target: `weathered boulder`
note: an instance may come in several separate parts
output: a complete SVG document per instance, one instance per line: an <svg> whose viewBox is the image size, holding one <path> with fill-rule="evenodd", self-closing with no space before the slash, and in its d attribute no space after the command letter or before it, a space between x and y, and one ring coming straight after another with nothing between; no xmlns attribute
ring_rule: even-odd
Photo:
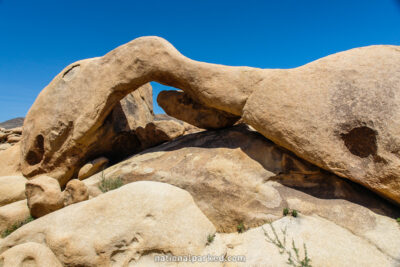
<svg viewBox="0 0 400 267"><path fill-rule="evenodd" d="M289 257L287 253L290 252L295 266L303 266L299 263L296 264L296 252L293 248L293 242L298 252L300 261L305 259L305 255L304 244L307 251L307 257L311 260L310 265L320 267L335 267L339 266L347 267L398 266L400 262L398 251L393 255L388 254L380 248L373 245L366 239L357 236L336 224L318 216L300 216L297 218L286 217L272 223L272 226L278 236L275 236L269 224L248 231L242 234L233 234L216 236L226 247L226 256L238 257L242 255L246 257L246 261L236 263L232 266L292 266L287 263ZM387 234L394 234L399 238L400 231L393 221L386 233ZM279 239L283 247L282 249L277 243ZM217 248L221 244L215 244ZM270 238L265 235L264 230ZM397 245L397 242L391 245ZM286 244L284 241L286 237Z"/></svg>
<svg viewBox="0 0 400 267"><path fill-rule="evenodd" d="M27 242L36 242L48 246L62 264L66 266L111 266L111 262L114 266L127 266L128 263L133 264L143 256L153 252L170 253L177 255L197 255L205 249L207 241L207 236L215 233L215 228L194 203L193 198L186 191L164 183L146 182L137 182L122 187L87 201L75 204L38 219L25 225L7 237L0 245L0 252L9 251L8 249Z"/></svg>
<svg viewBox="0 0 400 267"><path fill-rule="evenodd" d="M400 106L396 103L400 95L400 46L370 46L350 50L329 56L295 69L271 71L265 74L262 87L256 88L249 97L243 111L243 120L272 141L292 151L300 157L340 176L345 177L370 189L395 202L400 203L400 139L398 135L400 128Z"/></svg>
<svg viewBox="0 0 400 267"><path fill-rule="evenodd" d="M19 142L21 140L21 136L19 135L13 134L11 134L7 136L7 142L10 143L10 144Z"/></svg>
<svg viewBox="0 0 400 267"><path fill-rule="evenodd" d="M10 131L12 134L21 135L23 130L22 126L18 126L20 127L15 127L7 130Z"/></svg>
<svg viewBox="0 0 400 267"><path fill-rule="evenodd" d="M172 120L161 120L159 121L154 121L147 124L144 128L139 126L136 130L136 133L141 143L143 148L146 148L154 146L164 142L172 140L178 137L183 135L185 131L185 127L179 123Z"/></svg>
<svg viewBox="0 0 400 267"><path fill-rule="evenodd" d="M384 230L377 222L384 214L387 221L400 216L400 210L361 186L322 170L297 157L290 152L274 144L260 134L243 125L215 131L206 131L185 136L143 152L104 170L105 179L120 177L124 183L146 180L168 183L188 191L202 211L216 227L219 232L234 232L241 222L247 227L257 227L269 221L279 219L284 208L288 207L297 209L303 214L320 216L364 238L374 232L378 233L369 241L383 246L385 251L389 250L385 243L392 244L391 236L384 234ZM95 196L102 193L98 187L103 175L98 174L83 181L89 188L90 195Z"/></svg>
<svg viewBox="0 0 400 267"><path fill-rule="evenodd" d="M86 185L81 181L77 179L71 179L67 184L65 189L63 193L64 197L64 206L66 206L86 200L88 200L89 196L88 189Z"/></svg>
<svg viewBox="0 0 400 267"><path fill-rule="evenodd" d="M26 177L20 176L0 176L0 206L3 206L10 203L21 200L25 199L25 185L27 181Z"/></svg>
<svg viewBox="0 0 400 267"><path fill-rule="evenodd" d="M21 150L20 143L18 143L5 150L0 151L0 177L3 176L20 176L21 174Z"/></svg>
<svg viewBox="0 0 400 267"><path fill-rule="evenodd" d="M30 210L31 215L36 218L41 217L47 214L62 208L63 206L63 195L59 184L57 180L51 177L45 176L43 175L30 180L26 183L26 188L25 192L28 206Z"/></svg>
<svg viewBox="0 0 400 267"><path fill-rule="evenodd" d="M11 227L19 222L21 222L25 220L30 216L30 212L28 207L27 204L27 200L21 200L16 202L0 207L0 232L2 233L7 229Z"/></svg>
<svg viewBox="0 0 400 267"><path fill-rule="evenodd" d="M275 142L315 165L358 183L395 202L400 204L400 157L400 139L396 137L400 127L400 114L396 99L400 97L400 77L399 72L400 48L396 46L373 46L354 49L326 57L298 68L285 70L233 67L197 62L186 58L164 39L156 37L142 37L119 47L102 57L75 62L65 69L41 92L25 119L22 146L22 171L27 177L46 172L56 178L63 184L72 176L77 164L99 139L99 130L112 110L124 96L150 81L155 81L184 90L191 99L205 106L243 117L244 121Z"/></svg>
<svg viewBox="0 0 400 267"><path fill-rule="evenodd" d="M231 126L241 118L229 113L205 106L193 100L185 93L181 91L174 91L161 91L157 98L157 102L164 110L167 114L181 120L189 123L197 127L207 129L216 129Z"/></svg>
<svg viewBox="0 0 400 267"><path fill-rule="evenodd" d="M109 161L108 159L104 157L100 157L87 163L79 170L78 175L78 179L82 180L93 175L94 174L104 169L106 165L107 165Z"/></svg>
<svg viewBox="0 0 400 267"><path fill-rule="evenodd" d="M38 267L44 266L53 267L62 267L62 265L55 256L53 252L47 247L41 244L34 242L28 242L13 247L0 255L0 260L1 266L6 267L23 267L27 266Z"/></svg>

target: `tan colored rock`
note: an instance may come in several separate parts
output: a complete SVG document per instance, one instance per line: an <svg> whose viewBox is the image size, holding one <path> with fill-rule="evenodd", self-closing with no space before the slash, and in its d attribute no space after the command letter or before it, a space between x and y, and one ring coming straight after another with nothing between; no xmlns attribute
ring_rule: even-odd
<svg viewBox="0 0 400 267"><path fill-rule="evenodd" d="M23 221L30 216L30 212L28 207L27 204L27 200L21 200L16 202L0 207L0 231L1 233L15 224Z"/></svg>
<svg viewBox="0 0 400 267"><path fill-rule="evenodd" d="M223 239L223 242L226 246L226 252L227 256L245 255L247 261L243 263L233 263L226 266L287 266L288 257L287 250L291 253L295 260L295 252L292 247L292 239L299 252L300 261L304 259L304 249L303 244L306 245L308 257L311 259L311 266L337 267L338 266L348 267L381 266L398 266L400 263L400 258L398 253L395 258L388 255L364 239L354 235L353 233L323 218L316 216L301 216L297 218L286 217L276 221L272 224L280 241L284 243L284 234L281 232L286 230L286 250L281 254L280 249L267 238L264 233L263 227L272 240L276 240L271 228L268 224L258 228L252 229L242 234L235 234L223 235L216 237ZM396 236L400 232L397 229Z"/></svg>
<svg viewBox="0 0 400 267"><path fill-rule="evenodd" d="M21 136L19 135L13 134L11 134L7 136L7 142L10 143L16 143L20 141L21 140Z"/></svg>
<svg viewBox="0 0 400 267"><path fill-rule="evenodd" d="M197 62L182 56L169 42L157 37L142 37L119 47L102 57L76 62L67 67L40 94L25 119L22 147L22 169L25 176L32 176L45 172L56 178L63 184L72 176L77 160L84 158L81 154L101 139L96 138L99 129L111 111L124 96L150 81L155 81L184 90L189 97L202 105L224 111L239 116L269 139L295 153L300 157L322 168L360 184L395 202L400 204L400 160L399 156L400 142L397 137L400 127L399 108L396 101L400 96L399 86L400 82L399 70L400 50L399 46L373 46L354 49L326 57L298 68L285 70L233 67Z"/></svg>
<svg viewBox="0 0 400 267"><path fill-rule="evenodd" d="M159 144L165 142L169 141L181 136L185 133L185 127L179 123L175 121L171 120L161 120L159 121L154 121L147 124L145 128L140 127L136 129L136 133L143 147L144 148L151 147Z"/></svg>
<svg viewBox="0 0 400 267"><path fill-rule="evenodd" d="M63 195L59 184L57 180L51 177L45 176L43 175L31 180L26 183L26 189L25 193L27 198L27 203L30 210L31 215L36 218L41 217L47 214L55 211L63 207Z"/></svg>
<svg viewBox="0 0 400 267"><path fill-rule="evenodd" d="M198 208L190 195L185 191L165 183L145 182L137 182L119 188L87 201L75 204L36 220L22 227L7 237L0 245L0 252L24 243L33 241L48 246L53 252L61 263L66 266L108 266L112 264L116 266L126 266L130 263L134 265L142 256L154 251L176 255L197 254L203 251L206 246L207 236L215 232L215 228Z"/></svg>
<svg viewBox="0 0 400 267"><path fill-rule="evenodd" d="M78 173L78 177L81 181L82 180L89 177L98 172L102 171L108 163L109 161L108 159L104 157L101 157L89 162L82 167L79 171Z"/></svg>
<svg viewBox="0 0 400 267"><path fill-rule="evenodd" d="M322 170L302 160L271 142L258 133L249 129L244 124L216 131L206 131L186 136L148 150L144 153L132 157L105 170L104 174L106 178L120 177L125 183L146 180L168 183L186 190L191 194L199 207L220 232L236 232L238 223L242 222L248 227L257 227L269 221L279 219L282 215L282 210L287 207L295 208L307 215L317 214L361 236L367 232L376 229L377 214L385 215L388 219L400 217L399 210L364 188ZM83 181L89 188L90 195L95 196L102 193L97 189L102 175L98 174ZM387 236L381 239L375 238L373 242L392 243ZM380 236L385 236L384 231L379 230Z"/></svg>
<svg viewBox="0 0 400 267"><path fill-rule="evenodd" d="M65 189L63 193L64 197L64 206L66 206L83 201L88 200L89 198L88 189L86 185L81 181L77 179L71 179L67 184Z"/></svg>
<svg viewBox="0 0 400 267"><path fill-rule="evenodd" d="M74 101L72 101L66 111L52 118L52 122L58 121L50 131L35 136L33 147L28 151L22 150L25 167L25 176L32 177L44 173L58 179L61 185L65 185L72 176L77 177L79 169L91 159L106 155L110 160L117 161L124 158L133 153L141 151L141 145L134 131L137 127L145 125L153 120L152 101L152 87L147 83L134 92L123 97L117 101L102 120L91 126L83 122L91 116L83 111L82 106L87 106L83 108L92 111L93 106L79 97ZM54 100L33 110L36 115L28 116L26 122L24 138L30 138L34 133L30 131L29 125L39 118L43 118L42 114L47 112ZM80 113L83 121L73 125L71 120L62 118L68 118L74 114ZM71 98L70 92L58 91L62 98ZM92 60L83 60L81 66L88 64ZM64 77L60 79L64 84L69 78ZM42 119L39 124L45 124L50 122ZM85 131L91 128L91 135ZM95 97L89 93L88 98ZM70 142L77 137L76 141Z"/></svg>
<svg viewBox="0 0 400 267"><path fill-rule="evenodd" d="M23 130L23 128L21 127L17 127L13 128L7 130L14 134L19 135L21 135Z"/></svg>
<svg viewBox="0 0 400 267"><path fill-rule="evenodd" d="M0 142L3 142L7 140L7 137L9 134L0 130Z"/></svg>
<svg viewBox="0 0 400 267"><path fill-rule="evenodd" d="M21 175L21 168L20 164L21 160L21 150L20 143L18 143L5 150L0 151L0 176L16 176Z"/></svg>
<svg viewBox="0 0 400 267"><path fill-rule="evenodd" d="M400 146L398 117L400 113L396 100L400 95L400 77L399 73L400 48L395 46L371 46L351 50L329 56L295 69L272 71L265 75L262 88L256 88L247 101L243 113L244 120L264 135L276 143L292 151L301 157L325 169L347 178L368 188L395 202L400 203L400 158L398 153Z"/></svg>
<svg viewBox="0 0 400 267"><path fill-rule="evenodd" d="M55 256L53 252L47 247L38 243L34 242L28 242L14 247L6 251L0 255L0 261L4 267L23 267L27 266L38 267L46 267L44 266L53 267L62 267L62 265Z"/></svg>
<svg viewBox="0 0 400 267"><path fill-rule="evenodd" d="M20 176L1 176L0 179L0 206L1 206L21 200L25 199L25 185L27 181L26 177Z"/></svg>
<svg viewBox="0 0 400 267"><path fill-rule="evenodd" d="M216 129L231 126L241 118L229 113L212 108L207 107L193 100L185 93L181 91L174 91L161 91L158 95L157 102L161 108L169 115L193 125L200 128L209 129Z"/></svg>

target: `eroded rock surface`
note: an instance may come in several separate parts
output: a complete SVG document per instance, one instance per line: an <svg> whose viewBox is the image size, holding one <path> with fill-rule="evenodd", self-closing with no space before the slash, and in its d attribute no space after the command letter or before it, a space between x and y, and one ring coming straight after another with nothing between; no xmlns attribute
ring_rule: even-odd
<svg viewBox="0 0 400 267"><path fill-rule="evenodd" d="M22 142L22 170L24 175L31 176L47 173L64 184L73 176L78 162L87 156L95 144L100 142L102 126L113 109L124 96L151 81L155 81L184 90L189 97L202 105L239 116L269 139L293 152L300 157L322 168L360 184L395 202L400 203L400 162L399 119L400 77L400 48L396 46L373 46L354 49L326 57L298 68L286 70L274 70L243 67L233 67L197 62L182 56L169 42L157 37L142 37L119 47L102 57L79 61L68 66L43 90L28 113L24 125L24 134Z"/></svg>
<svg viewBox="0 0 400 267"><path fill-rule="evenodd" d="M61 263L65 266L126 266L133 264L143 256L153 252L178 255L197 255L203 251L207 242L207 236L215 233L215 228L194 203L193 198L186 191L164 183L146 182L140 182L127 185L90 200L72 205L31 222L22 227L7 237L0 245L0 252L15 250L21 244L29 242L36 242L46 246L53 252Z"/></svg>
<svg viewBox="0 0 400 267"><path fill-rule="evenodd" d="M369 232L379 233L372 239L387 249L385 243L392 243L390 235L385 235L378 218L382 215L387 216L386 220L395 222L394 218L400 217L400 210L361 186L324 171L300 159L288 151L277 146L257 132L251 130L245 124L222 130L201 132L185 136L173 141L145 151L105 170L104 174L107 179L119 177L126 183L144 180L148 180L168 183L188 191L193 197L197 205L216 227L219 232L234 232L241 222L248 228L259 226L282 217L282 210L287 207L297 209L303 214L310 215L315 214L362 236ZM88 185L90 194L94 196L102 193L98 187L102 176L98 174L83 181Z"/></svg>

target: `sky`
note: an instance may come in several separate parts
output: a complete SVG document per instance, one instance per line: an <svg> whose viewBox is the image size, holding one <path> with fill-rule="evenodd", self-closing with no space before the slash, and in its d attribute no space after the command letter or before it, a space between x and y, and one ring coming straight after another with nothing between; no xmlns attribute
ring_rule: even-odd
<svg viewBox="0 0 400 267"><path fill-rule="evenodd" d="M337 0L333 1L311 0L248 0L244 1L234 0L129 0L97 1L81 0L0 0L0 122L25 115L39 93L64 67L78 60L101 56L120 45L141 36L155 35L163 37L173 44L182 54L196 60L227 65L266 68L288 68L297 67L324 56L356 47L378 44L400 45L400 0ZM155 100L159 91L170 88L152 82L155 113L162 113Z"/></svg>

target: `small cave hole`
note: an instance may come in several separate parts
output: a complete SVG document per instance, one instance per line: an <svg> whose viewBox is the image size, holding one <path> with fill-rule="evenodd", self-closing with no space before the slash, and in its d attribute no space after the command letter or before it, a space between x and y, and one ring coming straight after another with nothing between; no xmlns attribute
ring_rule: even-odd
<svg viewBox="0 0 400 267"><path fill-rule="evenodd" d="M377 134L375 130L365 126L360 127L353 128L349 133L341 134L342 141L343 140L345 145L352 154L362 158L368 157L368 156L377 154L377 137L376 139Z"/></svg>
<svg viewBox="0 0 400 267"><path fill-rule="evenodd" d="M41 162L43 158L44 152L44 139L42 135L38 135L35 140L34 145L29 151L26 156L26 161L31 165L35 165Z"/></svg>

